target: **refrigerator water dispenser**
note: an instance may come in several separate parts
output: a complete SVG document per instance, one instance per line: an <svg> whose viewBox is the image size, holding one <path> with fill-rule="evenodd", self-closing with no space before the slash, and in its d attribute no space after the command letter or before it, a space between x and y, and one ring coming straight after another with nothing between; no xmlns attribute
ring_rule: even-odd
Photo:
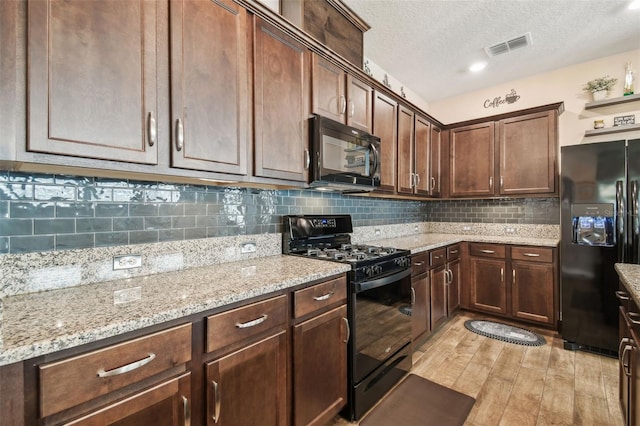
<svg viewBox="0 0 640 426"><path fill-rule="evenodd" d="M615 234L614 229L615 221L613 204L572 204L571 208L573 229L572 242L579 245L598 246L602 246L611 247L615 245Z"/></svg>

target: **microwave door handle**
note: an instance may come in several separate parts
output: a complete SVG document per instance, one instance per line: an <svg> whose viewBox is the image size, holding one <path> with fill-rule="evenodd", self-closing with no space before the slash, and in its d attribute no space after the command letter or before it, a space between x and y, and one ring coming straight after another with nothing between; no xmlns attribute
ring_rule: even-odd
<svg viewBox="0 0 640 426"><path fill-rule="evenodd" d="M370 173L370 177L374 177L376 172L377 172L379 165L379 154L377 149L373 143L372 142L369 146L371 150L373 158L373 165L372 169Z"/></svg>

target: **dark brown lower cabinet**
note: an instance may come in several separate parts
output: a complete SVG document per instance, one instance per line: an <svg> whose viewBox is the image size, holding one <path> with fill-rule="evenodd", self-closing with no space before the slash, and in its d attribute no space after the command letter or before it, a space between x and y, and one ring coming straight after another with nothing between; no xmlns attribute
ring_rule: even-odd
<svg viewBox="0 0 640 426"><path fill-rule="evenodd" d="M263 425L268 426L283 426L287 424L287 351L286 332L282 331L206 364L206 415L208 425L227 426Z"/></svg>
<svg viewBox="0 0 640 426"><path fill-rule="evenodd" d="M554 318L554 303L553 299L554 289L554 268L552 264L536 263L530 262L512 261L511 268L511 285L512 293L511 297L512 307L512 315L517 318L530 321L553 324Z"/></svg>
<svg viewBox="0 0 640 426"><path fill-rule="evenodd" d="M626 426L640 426L640 314L640 310L621 283L621 291L616 293L621 302L619 318L619 334L620 338L619 353L619 400Z"/></svg>
<svg viewBox="0 0 640 426"><path fill-rule="evenodd" d="M461 263L460 259L453 260L447 264L448 277L447 290L447 316L450 317L456 309L457 310L460 306L460 283Z"/></svg>
<svg viewBox="0 0 640 426"><path fill-rule="evenodd" d="M507 299L505 277L506 261L501 259L493 259L472 257L470 260L470 298L471 308L490 313L507 314Z"/></svg>
<svg viewBox="0 0 640 426"><path fill-rule="evenodd" d="M153 425L162 426L182 426L191 424L191 387L190 372L184 374L137 393L125 399L112 404L78 419L64 424L69 425L102 425L125 426Z"/></svg>
<svg viewBox="0 0 640 426"><path fill-rule="evenodd" d="M447 321L447 286L448 278L446 266L444 264L431 269L430 274L430 296L431 318L430 322L431 330L434 330Z"/></svg>
<svg viewBox="0 0 640 426"><path fill-rule="evenodd" d="M347 348L346 344L349 337L346 305L342 305L329 311L313 317L293 327L293 403L294 407L293 424L297 426L308 425L324 425L343 408L347 400ZM263 422L251 422L246 424L268 424Z"/></svg>

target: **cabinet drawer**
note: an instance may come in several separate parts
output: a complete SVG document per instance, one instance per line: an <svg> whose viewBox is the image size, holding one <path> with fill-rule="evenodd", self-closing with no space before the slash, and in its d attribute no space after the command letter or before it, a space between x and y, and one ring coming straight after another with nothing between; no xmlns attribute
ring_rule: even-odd
<svg viewBox="0 0 640 426"><path fill-rule="evenodd" d="M460 256L460 246L459 244L455 244L447 247L447 260L448 262L459 258Z"/></svg>
<svg viewBox="0 0 640 426"><path fill-rule="evenodd" d="M286 295L283 295L207 317L206 351L211 352L253 336L275 327L286 323L287 317Z"/></svg>
<svg viewBox="0 0 640 426"><path fill-rule="evenodd" d="M512 247L511 252L511 256L513 260L521 260L537 262L542 262L549 263L553 262L553 249L549 248L533 247L529 247L524 246L520 247Z"/></svg>
<svg viewBox="0 0 640 426"><path fill-rule="evenodd" d="M430 267L436 267L442 265L446 262L446 258L447 252L446 248L442 248L440 249L434 250L430 252Z"/></svg>
<svg viewBox="0 0 640 426"><path fill-rule="evenodd" d="M68 359L39 366L40 390L40 415L45 417L140 381L176 366L185 363L191 359L191 324L187 324Z"/></svg>
<svg viewBox="0 0 640 426"><path fill-rule="evenodd" d="M341 301L345 301L347 292L346 276L343 276L338 278L325 282L300 290L294 292L294 317L298 318L316 311Z"/></svg>
<svg viewBox="0 0 640 426"><path fill-rule="evenodd" d="M428 268L429 262L429 254L428 252L417 254L412 256L412 277L420 275L426 272Z"/></svg>
<svg viewBox="0 0 640 426"><path fill-rule="evenodd" d="M492 244L476 243L469 243L469 252L471 256L482 257L501 258L505 258L505 246L503 245Z"/></svg>

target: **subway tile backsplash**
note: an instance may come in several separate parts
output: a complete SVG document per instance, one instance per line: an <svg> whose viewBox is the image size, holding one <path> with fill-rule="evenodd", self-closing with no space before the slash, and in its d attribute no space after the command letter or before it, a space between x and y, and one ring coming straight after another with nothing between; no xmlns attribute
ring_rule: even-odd
<svg viewBox="0 0 640 426"><path fill-rule="evenodd" d="M0 253L20 253L101 247L281 232L283 214L351 214L356 227L431 221L436 222L455 222L559 224L559 204L557 199L420 201L372 198L306 190L270 190L146 182L139 181L0 171Z"/></svg>

